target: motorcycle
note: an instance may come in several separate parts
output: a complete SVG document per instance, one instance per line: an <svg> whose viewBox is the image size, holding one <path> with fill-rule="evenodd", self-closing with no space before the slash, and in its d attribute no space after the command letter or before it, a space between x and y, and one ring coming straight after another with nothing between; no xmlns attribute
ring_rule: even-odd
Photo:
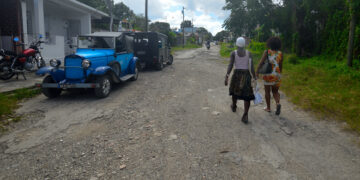
<svg viewBox="0 0 360 180"><path fill-rule="evenodd" d="M39 40L30 44L29 48L24 50L21 54L17 54L13 52L4 50L0 50L0 79L5 80L11 79L16 73L17 77L18 80L19 73L23 75L24 79L26 79L25 74L26 71L34 71L37 66L38 70L46 65L44 60L42 57L40 50L40 45L45 42L41 40L42 36L40 36ZM18 43L19 42L19 38L15 37L14 40L17 44L15 45L18 46L25 45L22 43Z"/></svg>
<svg viewBox="0 0 360 180"><path fill-rule="evenodd" d="M207 43L206 46L206 47L209 51L210 47L210 43Z"/></svg>

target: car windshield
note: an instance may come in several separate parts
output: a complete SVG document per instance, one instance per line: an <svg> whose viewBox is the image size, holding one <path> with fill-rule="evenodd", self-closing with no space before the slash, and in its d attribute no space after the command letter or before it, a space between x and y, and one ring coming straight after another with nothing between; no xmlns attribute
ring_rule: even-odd
<svg viewBox="0 0 360 180"><path fill-rule="evenodd" d="M113 37L100 37L86 36L82 36L78 38L78 48L82 48L86 49L90 48L105 49L113 49L115 48L114 39Z"/></svg>

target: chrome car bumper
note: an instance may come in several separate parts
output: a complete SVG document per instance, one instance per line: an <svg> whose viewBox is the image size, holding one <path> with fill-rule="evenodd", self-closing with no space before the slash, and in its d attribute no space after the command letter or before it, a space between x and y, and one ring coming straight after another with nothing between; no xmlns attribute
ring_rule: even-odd
<svg viewBox="0 0 360 180"><path fill-rule="evenodd" d="M50 83L36 83L35 86L41 88L59 88L63 89L80 88L98 88L101 86L97 83L82 83L66 84Z"/></svg>

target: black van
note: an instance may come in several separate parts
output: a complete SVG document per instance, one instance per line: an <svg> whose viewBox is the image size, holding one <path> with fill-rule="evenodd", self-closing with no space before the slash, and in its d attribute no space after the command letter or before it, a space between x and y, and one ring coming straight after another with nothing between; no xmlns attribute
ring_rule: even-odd
<svg viewBox="0 0 360 180"><path fill-rule="evenodd" d="M173 62L173 57L171 54L171 48L166 35L160 33L154 32L137 32L136 34L135 32L134 43L134 55L139 58L141 66L143 67L148 66L154 66L158 70L162 70L164 66L164 64L171 65Z"/></svg>

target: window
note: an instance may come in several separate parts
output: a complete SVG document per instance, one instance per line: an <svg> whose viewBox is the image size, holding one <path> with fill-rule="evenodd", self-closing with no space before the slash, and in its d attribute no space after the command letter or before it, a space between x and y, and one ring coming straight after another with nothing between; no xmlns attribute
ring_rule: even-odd
<svg viewBox="0 0 360 180"><path fill-rule="evenodd" d="M119 53L126 52L126 44L124 40L123 36L116 38L116 53Z"/></svg>
<svg viewBox="0 0 360 180"><path fill-rule="evenodd" d="M78 48L91 49L97 48L98 49L114 49L114 38L112 37L100 37L86 36L82 36L78 38Z"/></svg>

